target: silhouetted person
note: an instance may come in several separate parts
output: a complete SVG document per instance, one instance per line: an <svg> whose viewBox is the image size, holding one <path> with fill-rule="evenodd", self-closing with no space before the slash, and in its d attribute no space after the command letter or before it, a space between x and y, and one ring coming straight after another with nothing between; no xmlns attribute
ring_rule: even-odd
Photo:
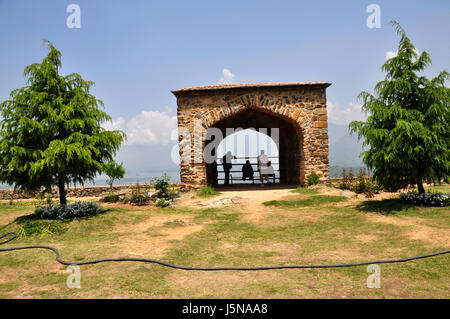
<svg viewBox="0 0 450 319"><path fill-rule="evenodd" d="M266 174L265 176L268 183L270 183L269 181L269 177L274 175L274 170L271 164L271 160L270 162L269 160L268 165L266 169Z"/></svg>
<svg viewBox="0 0 450 319"><path fill-rule="evenodd" d="M249 160L248 159L244 165L243 164L242 171L242 180L246 180L248 178L249 180L253 180L254 173L252 165L251 165Z"/></svg>
<svg viewBox="0 0 450 319"><path fill-rule="evenodd" d="M218 166L216 158L212 163L211 166L212 164L212 176L214 176L213 184L215 187L218 183L217 181L218 175L218 170L217 168Z"/></svg>
<svg viewBox="0 0 450 319"><path fill-rule="evenodd" d="M264 150L261 150L261 155L258 156L258 169L260 177L261 185L263 188L264 184L264 179L268 180L268 176L270 173L270 171L269 166L270 168L268 156L264 154ZM273 172L273 167L272 170Z"/></svg>
<svg viewBox="0 0 450 319"><path fill-rule="evenodd" d="M229 185L230 169L231 171L232 165L232 159L236 159L236 158L234 155L233 156L229 150L222 158L222 163L225 176L224 186L225 185Z"/></svg>

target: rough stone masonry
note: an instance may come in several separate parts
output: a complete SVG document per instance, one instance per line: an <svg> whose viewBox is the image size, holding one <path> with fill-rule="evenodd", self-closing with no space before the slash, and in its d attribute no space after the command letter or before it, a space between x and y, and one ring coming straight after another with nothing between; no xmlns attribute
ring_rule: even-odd
<svg viewBox="0 0 450 319"><path fill-rule="evenodd" d="M198 154L202 154L205 147L210 142L206 137L206 129L214 127L220 129L226 138L226 128L279 128L279 140L278 144L280 169L280 182L286 184L299 185L305 185L310 174L314 172L324 181L328 180L329 174L327 109L326 88L332 84L324 82L284 82L278 83L224 84L185 88L171 92L177 97L179 142L181 162L181 183L188 188L198 188L208 184L215 184L217 178L213 173L211 165L198 158ZM186 157L186 147L190 147L192 152ZM194 123L200 123L200 129L194 129ZM179 132L188 132L188 138L182 136Z"/></svg>

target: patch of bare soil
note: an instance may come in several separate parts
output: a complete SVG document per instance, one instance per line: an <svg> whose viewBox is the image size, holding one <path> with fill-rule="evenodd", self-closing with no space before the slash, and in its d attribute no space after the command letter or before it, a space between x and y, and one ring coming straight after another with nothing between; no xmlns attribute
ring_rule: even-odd
<svg viewBox="0 0 450 319"><path fill-rule="evenodd" d="M389 224L408 228L408 231L406 233L410 238L416 240L420 240L427 244L427 246L433 247L436 246L440 247L444 246L446 247L450 247L450 230L446 229L441 229L428 226L423 224L423 219L419 217L400 217L402 218L381 215L373 214L368 214L367 217L370 220L374 222L385 223Z"/></svg>
<svg viewBox="0 0 450 319"><path fill-rule="evenodd" d="M202 198L195 196L195 193L189 193L189 196L186 196L178 201L177 206L185 206L198 208L200 207L211 206L210 204L215 202L219 202L225 199L239 198L239 201L242 201L245 205L250 202L255 202L259 204L265 201L274 199L278 199L284 196L292 195L291 190L293 189L263 189L258 190L229 191L223 191L218 195L213 197L207 198Z"/></svg>
<svg viewBox="0 0 450 319"><path fill-rule="evenodd" d="M123 254L129 256L135 256L151 258L158 258L163 256L166 249L173 247L175 241L179 241L192 234L200 231L204 228L203 224L196 224L192 223L192 216L186 215L152 215L146 220L137 224L127 225L121 225L115 228L115 232L123 233L120 240L115 246ZM184 221L182 225L169 226L173 220L177 220Z"/></svg>
<svg viewBox="0 0 450 319"><path fill-rule="evenodd" d="M372 242L378 239L378 237L373 235L364 234L360 234L355 237L359 242L366 243Z"/></svg>

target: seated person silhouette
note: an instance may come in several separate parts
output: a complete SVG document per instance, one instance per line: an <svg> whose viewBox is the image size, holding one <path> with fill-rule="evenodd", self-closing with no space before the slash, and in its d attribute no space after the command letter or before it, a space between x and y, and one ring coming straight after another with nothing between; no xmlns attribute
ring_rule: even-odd
<svg viewBox="0 0 450 319"><path fill-rule="evenodd" d="M274 170L272 166L271 165L271 160L270 162L269 160L268 165L266 169L266 174L265 176L268 182L269 184L270 182L268 181L269 177L274 175Z"/></svg>
<svg viewBox="0 0 450 319"><path fill-rule="evenodd" d="M254 172L249 160L248 159L244 165L243 164L242 171L242 180L246 180L248 178L249 180L253 180Z"/></svg>

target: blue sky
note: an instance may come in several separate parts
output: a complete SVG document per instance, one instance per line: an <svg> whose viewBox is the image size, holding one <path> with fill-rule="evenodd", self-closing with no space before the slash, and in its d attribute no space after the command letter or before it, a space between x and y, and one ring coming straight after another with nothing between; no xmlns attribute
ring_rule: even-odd
<svg viewBox="0 0 450 319"><path fill-rule="evenodd" d="M135 134L130 145L157 161L160 148L169 147L170 134L176 114L176 100L170 91L184 87L219 83L225 68L231 73L227 80L235 82L310 81L326 81L334 83L326 92L331 105L330 123L345 124L350 120L360 118L356 96L362 90L371 90L383 76L379 68L385 60L387 51L396 51L398 37L388 22L393 19L400 22L418 49L430 53L434 64L425 73L431 77L443 69L450 70L450 47L448 35L450 31L450 0L418 1L408 0L386 1L281 1L218 1L70 0L0 0L0 38L2 45L0 52L0 100L5 100L12 89L25 85L22 73L25 66L42 60L47 51L42 39L49 39L63 54L63 74L75 72L96 83L92 92L105 102L106 110L115 120L115 125ZM373 2L381 7L381 29L370 29L366 26L367 6ZM81 7L81 29L68 29L66 8L71 2ZM139 136L146 126L148 134ZM121 158L134 156L122 153Z"/></svg>

